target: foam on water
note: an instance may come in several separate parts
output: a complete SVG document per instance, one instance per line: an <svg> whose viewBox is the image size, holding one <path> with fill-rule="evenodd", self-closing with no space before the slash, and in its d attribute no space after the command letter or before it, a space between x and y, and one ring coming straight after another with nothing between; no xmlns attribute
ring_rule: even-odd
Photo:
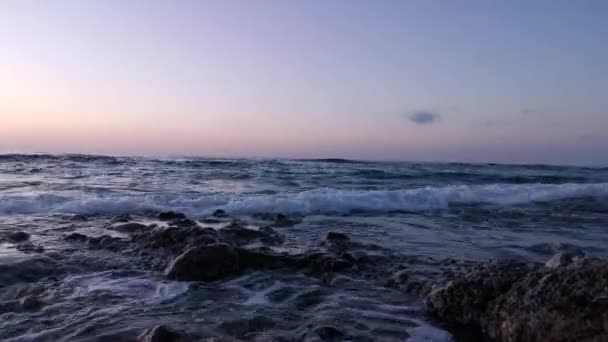
<svg viewBox="0 0 608 342"><path fill-rule="evenodd" d="M33 195L0 195L0 214L42 214L65 213L90 214L111 214L152 210L178 210L193 216L201 216L206 215L220 208L234 214L277 213L319 214L332 213L347 213L355 211L372 212L411 211L419 211L448 208L452 205L483 204L511 205L538 202L547 202L575 198L608 198L608 183L596 183L584 184L568 183L566 184L500 184L478 185L458 185L442 187L426 187L398 190L342 190L325 188L294 193L285 193L269 195L234 194L228 195L179 196L173 195L151 195L97 196L85 193L70 194L40 193Z"/></svg>

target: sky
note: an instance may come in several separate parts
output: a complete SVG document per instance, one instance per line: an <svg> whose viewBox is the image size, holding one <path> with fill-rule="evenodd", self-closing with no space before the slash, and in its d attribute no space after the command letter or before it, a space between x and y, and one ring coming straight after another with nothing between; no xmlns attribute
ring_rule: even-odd
<svg viewBox="0 0 608 342"><path fill-rule="evenodd" d="M215 0L97 0L0 0L0 152L56 152L134 155L193 155L219 157L352 158L356 159L608 165L608 1L525 0L441 0Z"/></svg>

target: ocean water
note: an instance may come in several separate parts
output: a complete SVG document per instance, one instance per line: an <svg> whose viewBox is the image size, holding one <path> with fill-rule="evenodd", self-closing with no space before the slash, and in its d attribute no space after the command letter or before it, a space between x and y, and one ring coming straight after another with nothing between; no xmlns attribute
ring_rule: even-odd
<svg viewBox="0 0 608 342"><path fill-rule="evenodd" d="M452 336L425 316L420 300L351 273L335 286L306 275L275 271L249 273L217 284L197 284L169 281L157 273L133 262L133 257L107 251L93 251L64 242L64 234L76 231L92 236L106 234L106 222L115 215L128 213L144 222L160 211L175 210L201 222L219 208L250 226L260 225L264 214L283 214L296 219L297 223L275 229L286 237L286 247L295 250L317 247L327 232L336 231L349 235L352 240L377 246L396 255L438 260L481 261L492 259L514 259L541 263L557 252L576 249L597 256L608 256L608 168L444 163L369 162L336 159L304 160L169 158L163 159L70 155L1 155L0 160L0 233L23 231L31 235L27 249L8 242L0 243L0 268L11 270L31 258L61 260L62 272L46 270L42 259L33 267L44 274L31 280L24 276L0 278L5 294L0 299L0 339L15 341L101 340L104 336L130 336L152 324L167 324L204 336L229 336L261 341L283 336L303 340L309 327L322 321L343 327L349 336L358 336L359 340L451 340ZM44 308L36 310L13 309L9 304L15 301L16 284L40 289ZM247 319L258 319L261 315L273 321L261 332L243 336L231 333ZM315 307L299 311L293 309L292 299L312 291L323 298ZM288 293L282 301L273 300L276 291ZM74 221L74 215L83 215L87 221Z"/></svg>

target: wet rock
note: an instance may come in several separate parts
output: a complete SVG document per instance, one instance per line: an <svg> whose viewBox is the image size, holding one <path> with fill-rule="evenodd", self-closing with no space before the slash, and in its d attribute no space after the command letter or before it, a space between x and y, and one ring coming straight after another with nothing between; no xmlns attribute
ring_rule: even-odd
<svg viewBox="0 0 608 342"><path fill-rule="evenodd" d="M170 221L180 219L186 219L187 217L185 214L171 211L166 211L158 214L157 217L159 220L166 221Z"/></svg>
<svg viewBox="0 0 608 342"><path fill-rule="evenodd" d="M16 232L13 232L6 236L7 240L14 243L18 243L26 241L30 238L30 235L28 233L20 231Z"/></svg>
<svg viewBox="0 0 608 342"><path fill-rule="evenodd" d="M148 226L140 223L133 222L129 222L129 223L122 224L111 227L112 230L114 230L125 233L136 233L148 230L149 228Z"/></svg>
<svg viewBox="0 0 608 342"><path fill-rule="evenodd" d="M531 273L516 282L513 286L490 305L486 319L482 321L483 330L490 336L499 341L603 341L608 339L608 261L589 258L573 264L550 269L542 269Z"/></svg>
<svg viewBox="0 0 608 342"><path fill-rule="evenodd" d="M223 210L222 209L218 209L214 211L212 215L217 218L225 218L229 216L229 214Z"/></svg>
<svg viewBox="0 0 608 342"><path fill-rule="evenodd" d="M173 260L166 270L167 277L178 280L191 281L195 281L199 280L206 281L210 281L217 280L236 273L240 269L239 256L233 247L227 244L219 243L220 244L204 245L191 248Z"/></svg>
<svg viewBox="0 0 608 342"><path fill-rule="evenodd" d="M89 237L83 234L77 233L72 233L64 237L64 240L69 241L73 241L84 242L88 240L89 238Z"/></svg>
<svg viewBox="0 0 608 342"><path fill-rule="evenodd" d="M493 264L480 266L446 284L431 291L426 303L430 313L445 323L452 326L468 326L477 328L496 341L603 341L608 334L608 261L592 258L582 258L575 262L561 263L563 257L557 257L557 262L548 263L552 267L532 268L513 263L499 266Z"/></svg>
<svg viewBox="0 0 608 342"><path fill-rule="evenodd" d="M481 264L462 276L444 285L432 289L426 300L426 307L428 312L443 322L453 326L478 326L486 312L490 302L507 291L520 278L526 274L529 270L525 264L515 263L490 263L488 264Z"/></svg>
<svg viewBox="0 0 608 342"><path fill-rule="evenodd" d="M137 338L137 342L181 342L186 340L183 336L162 325L159 325L145 331Z"/></svg>

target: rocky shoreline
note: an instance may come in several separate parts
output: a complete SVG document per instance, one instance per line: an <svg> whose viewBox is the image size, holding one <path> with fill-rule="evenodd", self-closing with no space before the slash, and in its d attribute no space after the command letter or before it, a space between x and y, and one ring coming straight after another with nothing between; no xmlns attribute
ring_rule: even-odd
<svg viewBox="0 0 608 342"><path fill-rule="evenodd" d="M406 296L415 297L424 303L427 315L454 334L456 339L490 341L608 341L608 261L573 253L557 255L544 265L518 262L480 262L437 259L403 255L372 244L361 243L340 232L331 232L315 247L295 253L285 247L285 237L279 229L298 222L298 218L281 215L263 218L269 225L252 228L222 211L218 211L204 222L195 221L180 213L164 212L156 214L157 223L148 224L124 214L109 220L104 229L125 235L119 236L109 234L91 236L78 232L66 233L62 238L76 249L105 250L121 254L170 280L202 282L223 282L252 271L277 270L309 276L331 286L340 282L343 275L378 281L385 287L399 290ZM238 339L248 340L307 341L330 341L353 340L349 333L334 325L311 326L290 337L264 336L263 331L274 324L267 319L259 317L238 324ZM0 237L0 242L9 242L38 255L18 266L22 272L13 279L9 269L1 276L4 283L22 283L48 277L49 264L53 269L53 277L60 275L62 268L53 256L40 254L44 248L32 244L27 232L11 232ZM24 286L15 290L11 300L3 302L0 312L39 310L45 306L45 290ZM169 325L156 325L144 330L139 337L113 336L114 341L197 341L202 337L183 332ZM76 216L71 220L86 222L88 217ZM314 292L308 299L301 297L302 301L316 301ZM220 229L205 227L205 225L223 224Z"/></svg>

